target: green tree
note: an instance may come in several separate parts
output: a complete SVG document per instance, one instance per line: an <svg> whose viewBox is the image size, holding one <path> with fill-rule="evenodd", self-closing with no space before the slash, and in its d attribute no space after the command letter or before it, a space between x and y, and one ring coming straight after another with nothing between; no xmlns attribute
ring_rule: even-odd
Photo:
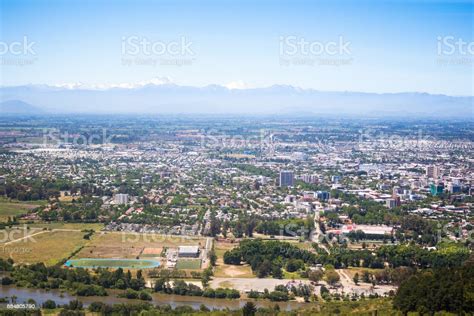
<svg viewBox="0 0 474 316"><path fill-rule="evenodd" d="M340 277L338 273L334 270L327 270L325 273L325 277L326 281L328 284L333 286L339 282L340 281Z"/></svg>
<svg viewBox="0 0 474 316"><path fill-rule="evenodd" d="M317 283L323 279L324 274L321 270L317 269L318 270L312 270L308 272L308 278L309 280Z"/></svg>
<svg viewBox="0 0 474 316"><path fill-rule="evenodd" d="M216 265L217 257L217 256L214 249L211 249L208 254L208 255L210 262L211 266L215 266Z"/></svg>
<svg viewBox="0 0 474 316"><path fill-rule="evenodd" d="M358 285L359 281L359 274L357 273L356 272L353 278L353 282L354 280L355 285Z"/></svg>
<svg viewBox="0 0 474 316"><path fill-rule="evenodd" d="M247 302L244 306L242 310L243 312L243 316L254 316L256 314L257 310L255 304L252 302Z"/></svg>
<svg viewBox="0 0 474 316"><path fill-rule="evenodd" d="M283 277L283 273L281 267L277 265L276 265L274 266L273 266L272 270L272 274L273 278L280 279L284 278Z"/></svg>

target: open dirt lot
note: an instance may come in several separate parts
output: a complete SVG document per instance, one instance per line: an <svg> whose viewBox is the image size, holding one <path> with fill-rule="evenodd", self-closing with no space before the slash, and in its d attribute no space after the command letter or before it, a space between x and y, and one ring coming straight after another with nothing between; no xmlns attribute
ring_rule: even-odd
<svg viewBox="0 0 474 316"><path fill-rule="evenodd" d="M215 249L218 259L216 263L217 264L214 273L214 277L225 278L251 278L255 277L253 274L249 265L239 265L241 266L234 265L230 265L224 264L223 257L224 253L229 250L233 249L234 247L238 246L238 243L233 243L217 242L215 245Z"/></svg>
<svg viewBox="0 0 474 316"><path fill-rule="evenodd" d="M130 259L138 257L142 255L145 257L152 255L160 256L163 247L176 247L180 245L205 245L205 240L197 238L188 238L177 236L169 236L154 234L140 234L113 232L99 232L94 235L90 243L75 256L74 259L81 258L119 258Z"/></svg>
<svg viewBox="0 0 474 316"><path fill-rule="evenodd" d="M267 278L263 279L255 278L220 278L216 277L210 282L211 287L215 288L222 287L231 287L236 289L242 292L253 290L262 291L263 293L264 289L272 290L278 285L286 285L290 280ZM299 280L295 283L302 283L309 284L309 281L299 281Z"/></svg>

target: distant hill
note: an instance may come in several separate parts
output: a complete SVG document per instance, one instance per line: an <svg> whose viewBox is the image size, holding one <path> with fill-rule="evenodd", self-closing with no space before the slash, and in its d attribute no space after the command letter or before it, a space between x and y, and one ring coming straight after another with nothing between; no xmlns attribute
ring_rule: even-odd
<svg viewBox="0 0 474 316"><path fill-rule="evenodd" d="M19 99L36 104L45 104L42 110L52 113L139 113L162 114L272 114L291 115L305 113L305 115L340 115L374 117L460 118L473 119L473 96L452 96L423 93L388 93L332 92L301 88L285 85L276 85L264 88L232 89L218 85L211 85L203 87L185 86L164 82L139 86L128 86L95 88L79 86L62 87L43 85L30 85L11 87L0 87L0 96L4 99L14 100ZM26 112L34 110L26 107ZM20 105L17 112L24 108ZM17 108L8 106L9 110Z"/></svg>
<svg viewBox="0 0 474 316"><path fill-rule="evenodd" d="M0 103L0 114L26 114L24 115L31 114L37 114L44 113L42 112L44 111L39 108L28 103L24 102L20 100L9 100Z"/></svg>

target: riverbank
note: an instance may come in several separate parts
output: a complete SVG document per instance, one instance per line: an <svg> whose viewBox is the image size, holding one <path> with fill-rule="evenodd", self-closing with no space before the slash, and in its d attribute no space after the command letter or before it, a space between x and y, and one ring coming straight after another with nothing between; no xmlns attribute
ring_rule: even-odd
<svg viewBox="0 0 474 316"><path fill-rule="evenodd" d="M277 305L283 310L289 311L304 307L307 308L317 306L317 303L305 303L293 301L287 302L272 302L268 300L238 299L240 300L224 299L215 299L203 297L174 295L174 294L151 293L152 299L149 303L156 305L169 305L173 308L181 306L189 306L196 310L203 304L210 309L216 309L220 310L228 308L231 309L238 309L243 307L249 301L254 302L257 307L273 307ZM52 300L61 305L69 303L72 300L80 300L86 307L95 302L103 302L111 305L114 304L127 303L131 304L136 303L142 303L145 301L117 297L119 294L125 292L120 290L107 290L109 295L105 297L101 296L93 296L83 297L72 295L67 292L56 290L48 290L25 288L20 288L13 286L2 286L0 289L0 297L16 297L17 304L25 303L30 299L34 300L38 307L48 300ZM2 303L0 306L5 308L7 303Z"/></svg>

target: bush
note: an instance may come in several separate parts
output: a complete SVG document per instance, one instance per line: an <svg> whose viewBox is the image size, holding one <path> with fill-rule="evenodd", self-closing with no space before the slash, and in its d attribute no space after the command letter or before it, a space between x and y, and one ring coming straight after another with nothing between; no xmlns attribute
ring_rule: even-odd
<svg viewBox="0 0 474 316"><path fill-rule="evenodd" d="M227 294L225 289L221 288L217 288L215 291L215 298L226 298Z"/></svg>
<svg viewBox="0 0 474 316"><path fill-rule="evenodd" d="M304 262L301 260L293 259L289 259L286 266L286 270L289 272L295 272L303 268L304 266Z"/></svg>
<svg viewBox="0 0 474 316"><path fill-rule="evenodd" d="M76 294L79 296L107 296L107 294L106 290L102 287L97 285L92 285L80 284L76 286Z"/></svg>
<svg viewBox="0 0 474 316"><path fill-rule="evenodd" d="M152 300L152 296L147 292L145 291L141 291L139 295L139 299L141 300L150 301Z"/></svg>
<svg viewBox="0 0 474 316"><path fill-rule="evenodd" d="M47 300L42 304L42 308L45 309L55 309L56 307L57 306L55 301L51 300Z"/></svg>
<svg viewBox="0 0 474 316"><path fill-rule="evenodd" d="M287 293L280 291L273 291L268 294L268 298L272 301L288 301L289 299L288 293Z"/></svg>
<svg viewBox="0 0 474 316"><path fill-rule="evenodd" d="M206 288L203 293L204 298L205 297L213 298L217 297L215 295L215 290L211 288Z"/></svg>
<svg viewBox="0 0 474 316"><path fill-rule="evenodd" d="M260 298L260 296L259 292L252 290L248 293L248 297L251 298L256 299Z"/></svg>
<svg viewBox="0 0 474 316"><path fill-rule="evenodd" d="M230 299L235 299L240 298L240 292L238 290L232 289L225 289L227 290L226 297Z"/></svg>
<svg viewBox="0 0 474 316"><path fill-rule="evenodd" d="M1 284L4 285L9 285L13 284L13 280L11 278L7 277L3 277L1 281Z"/></svg>
<svg viewBox="0 0 474 316"><path fill-rule="evenodd" d="M131 289L129 289L124 293L119 295L119 297L124 297L128 299L138 299L139 295L139 292Z"/></svg>

